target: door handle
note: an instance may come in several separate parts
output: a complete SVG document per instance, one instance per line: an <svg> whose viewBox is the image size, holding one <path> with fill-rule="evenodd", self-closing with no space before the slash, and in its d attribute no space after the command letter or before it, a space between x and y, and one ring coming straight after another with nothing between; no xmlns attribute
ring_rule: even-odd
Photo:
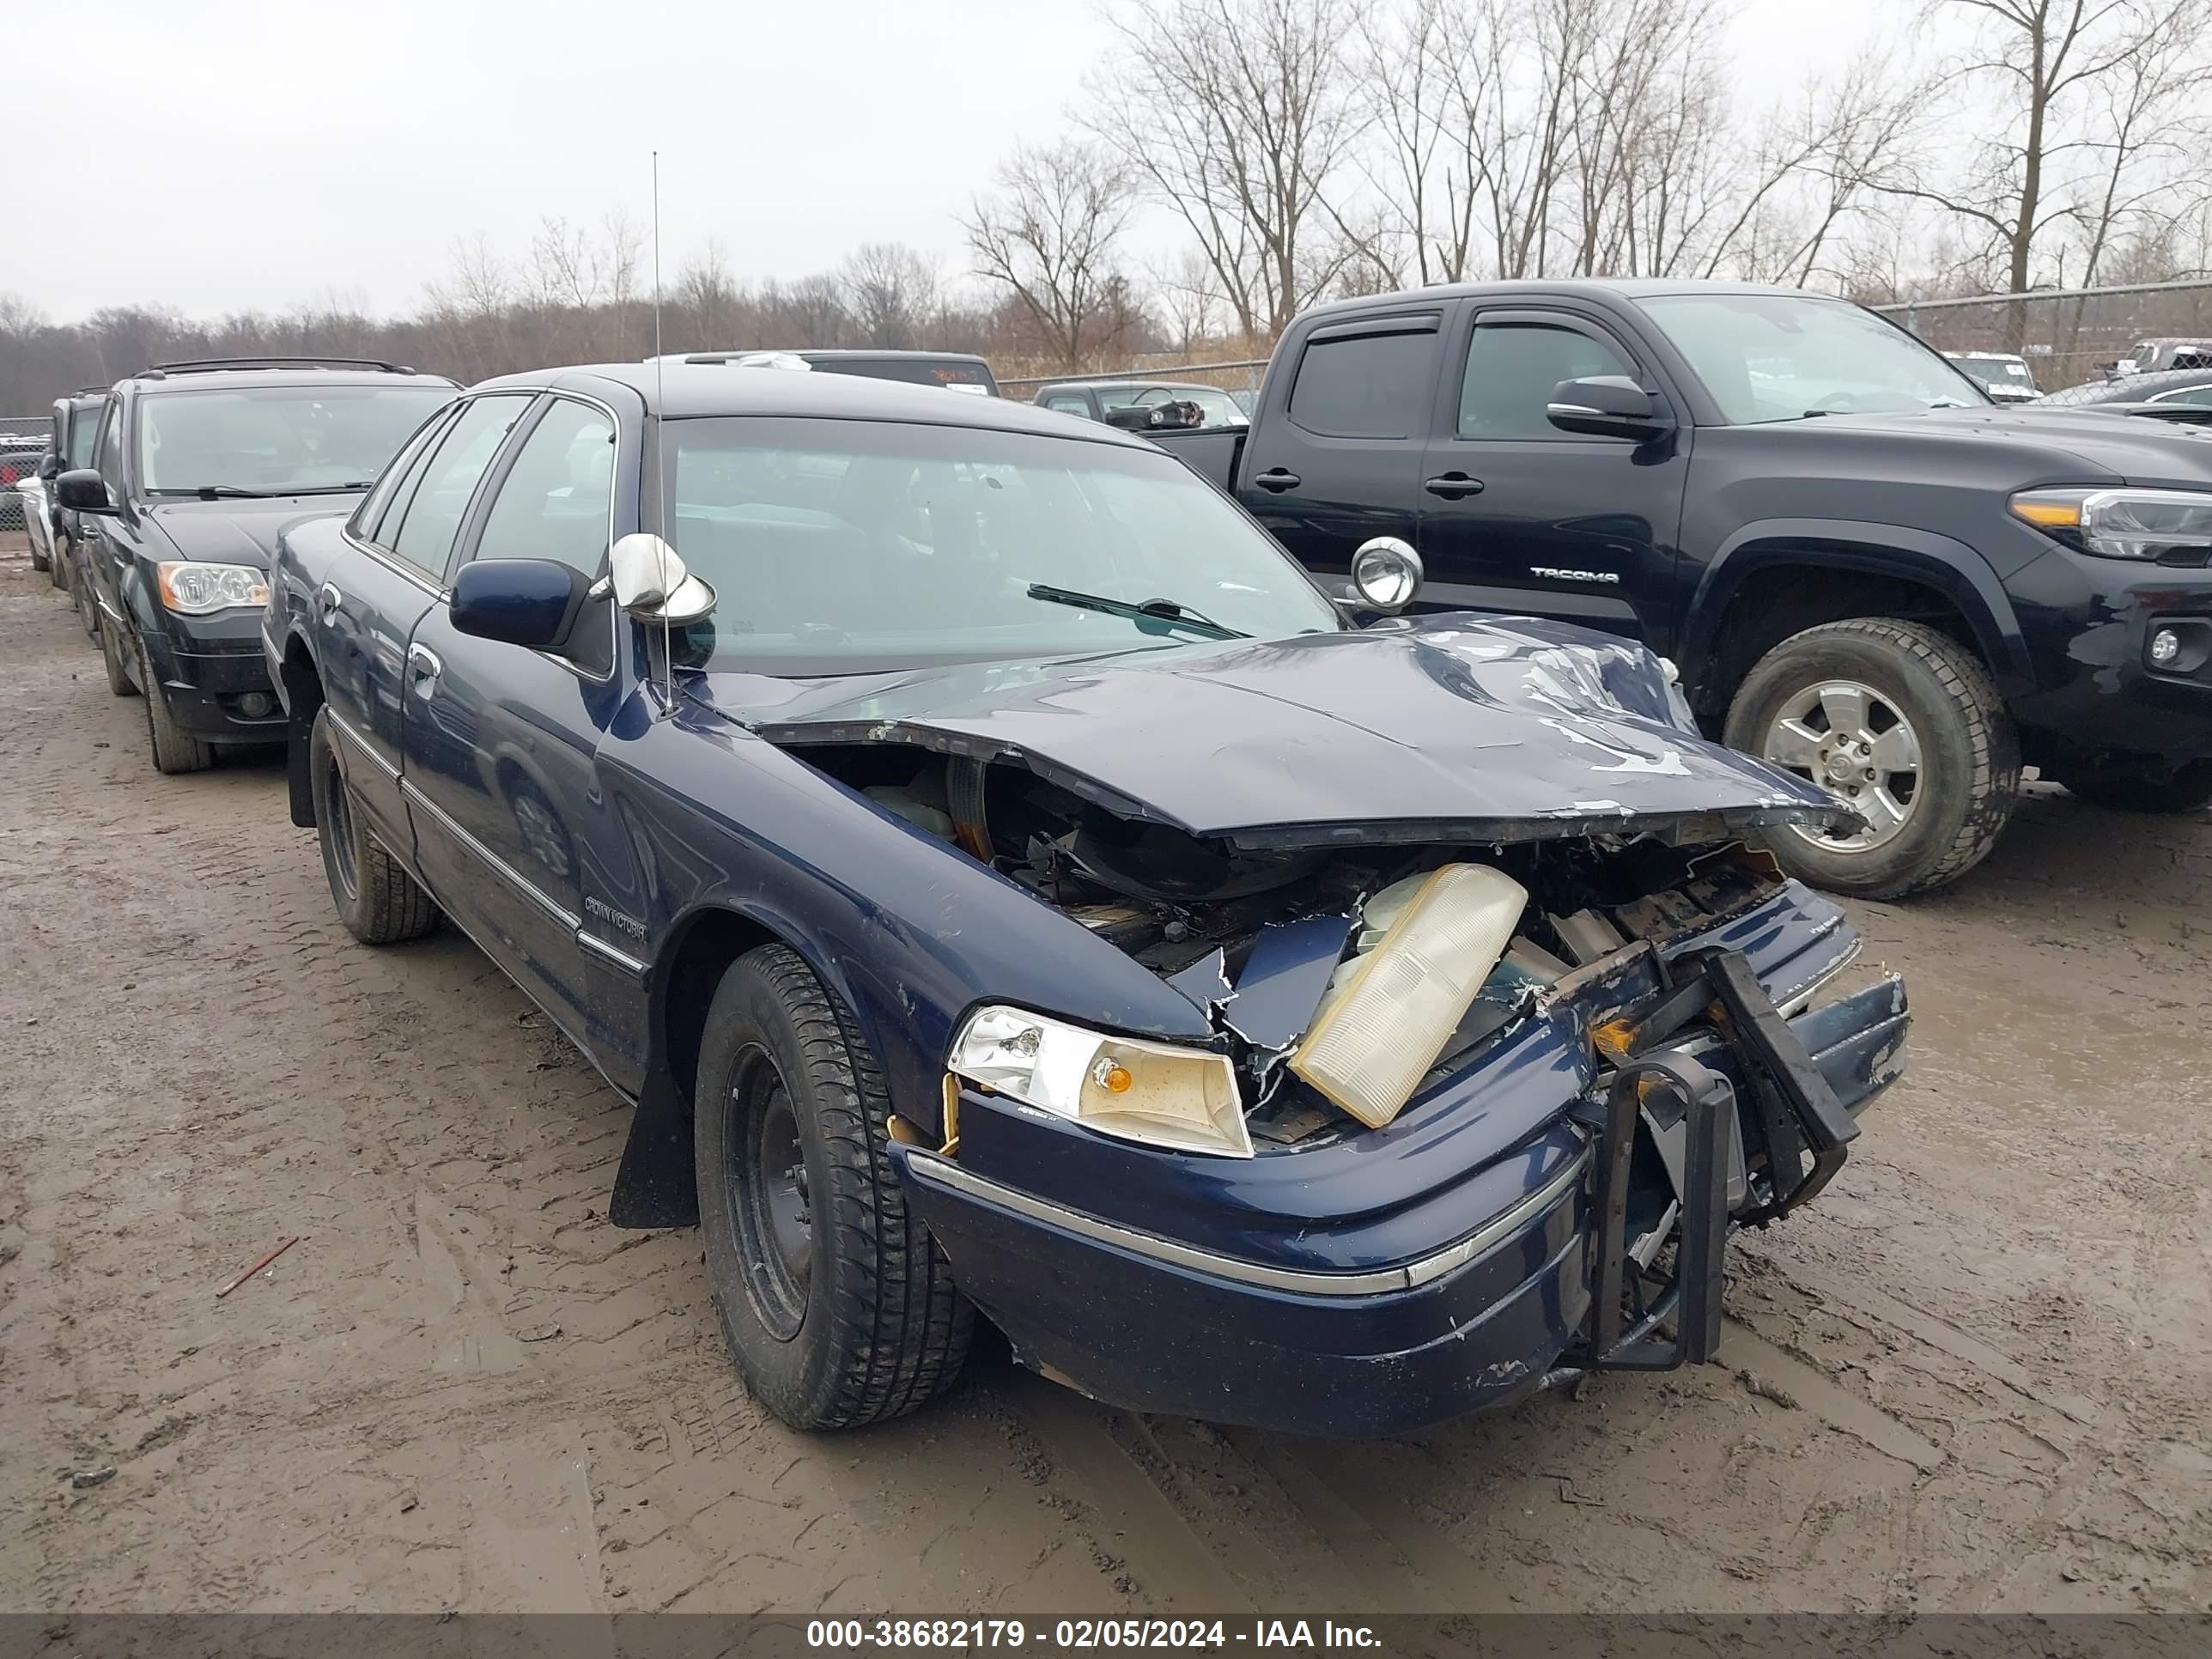
<svg viewBox="0 0 2212 1659"><path fill-rule="evenodd" d="M434 652L419 644L410 646L407 658L408 666L418 695L427 697L434 693L436 681L442 672L442 663Z"/></svg>
<svg viewBox="0 0 2212 1659"><path fill-rule="evenodd" d="M1472 477L1462 471L1454 471L1425 480L1424 489L1429 493L1448 500L1454 500L1481 493L1485 488L1484 481Z"/></svg>
<svg viewBox="0 0 2212 1659"><path fill-rule="evenodd" d="M1280 468L1275 468L1255 476L1253 482L1261 489L1278 493L1297 488L1302 481L1300 476Z"/></svg>
<svg viewBox="0 0 2212 1659"><path fill-rule="evenodd" d="M343 594L332 583L325 582L321 586L319 594L321 620L325 623L333 623L343 601Z"/></svg>

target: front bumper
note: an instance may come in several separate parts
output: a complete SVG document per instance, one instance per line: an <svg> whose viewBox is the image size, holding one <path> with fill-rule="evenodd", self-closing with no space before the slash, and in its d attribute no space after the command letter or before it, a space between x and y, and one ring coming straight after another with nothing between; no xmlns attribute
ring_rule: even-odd
<svg viewBox="0 0 2212 1659"><path fill-rule="evenodd" d="M155 676L159 680L173 720L192 734L207 741L244 744L279 743L285 738L285 714L276 695L261 642L258 611L242 610L205 618L186 618L163 612L159 626L143 634Z"/></svg>
<svg viewBox="0 0 2212 1659"><path fill-rule="evenodd" d="M2041 665L2042 687L2011 703L2029 761L2040 764L2073 761L2139 760L2161 770L2212 757L2212 653L2192 655L2169 670L2153 666L2148 656L2149 641L2163 623L2212 633L2212 570L2105 559L2059 549L2014 575L2008 585L2033 659Z"/></svg>
<svg viewBox="0 0 2212 1659"><path fill-rule="evenodd" d="M1732 1214L1756 1219L1783 1185L1759 1172L1771 1131L1759 1109L1763 1091L1743 1061L1758 1046L1708 1032L1679 1041L1666 1030L1662 1051L1712 1079L1729 1107L1703 1145L1669 1164L1632 1089L1625 1118L1595 1087L1466 1183L1489 1205L1480 1223L1416 1255L1328 1269L1287 1265L1259 1239L1235 1250L1129 1224L984 1174L994 1143L1020 1129L990 1097L963 1091L959 1162L913 1145L892 1147L910 1199L948 1255L961 1287L1007 1334L1023 1361L1094 1396L1126 1407L1316 1435L1362 1437L1403 1432L1518 1400L1559 1361L1648 1368L1708 1357L1717 1327L1723 1237ZM1832 1139L1899 1072L1906 1015L1902 986L1893 979L1788 1023L1781 1047L1801 1060L1838 1109ZM1677 1242L1674 1279L1638 1300L1662 1243ZM1640 1002L1657 1005L1656 981L1638 987ZM1259 1160L1290 1164L1311 1154L1291 1151Z"/></svg>

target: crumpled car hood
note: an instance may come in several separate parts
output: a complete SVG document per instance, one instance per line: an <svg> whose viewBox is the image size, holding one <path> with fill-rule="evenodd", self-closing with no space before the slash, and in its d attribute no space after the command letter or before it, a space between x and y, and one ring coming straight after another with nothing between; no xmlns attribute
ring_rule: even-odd
<svg viewBox="0 0 2212 1659"><path fill-rule="evenodd" d="M302 519L350 514L361 496L349 494L248 499L163 501L151 507L147 516L161 529L182 558L207 562L232 563L263 569L270 568L278 533Z"/></svg>
<svg viewBox="0 0 2212 1659"><path fill-rule="evenodd" d="M1644 647L1564 624L1448 615L1358 632L1201 645L1077 662L977 665L823 681L714 672L691 682L693 696L775 744L908 743L947 753L1014 762L1115 812L1257 848L1357 842L1512 841L1655 828L1657 822L1696 819L1705 835L1781 823L1856 821L1808 782L1696 736L1679 695Z"/></svg>

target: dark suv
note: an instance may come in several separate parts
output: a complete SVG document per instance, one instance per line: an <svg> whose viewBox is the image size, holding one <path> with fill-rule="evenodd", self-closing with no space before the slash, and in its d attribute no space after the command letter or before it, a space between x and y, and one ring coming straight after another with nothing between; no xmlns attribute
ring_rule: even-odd
<svg viewBox="0 0 2212 1659"><path fill-rule="evenodd" d="M145 695L152 760L164 774L204 769L217 744L282 742L285 726L258 647L258 613L267 599L266 572L277 532L302 517L347 513L405 439L459 389L454 382L392 364L343 359L261 358L155 365L118 383L106 403L90 466L60 473L54 483L58 507L83 516L83 586L100 611L99 633L111 690Z"/></svg>

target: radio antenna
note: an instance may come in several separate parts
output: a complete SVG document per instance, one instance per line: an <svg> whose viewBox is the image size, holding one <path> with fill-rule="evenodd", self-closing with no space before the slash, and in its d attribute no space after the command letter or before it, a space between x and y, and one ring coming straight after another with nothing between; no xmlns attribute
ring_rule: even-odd
<svg viewBox="0 0 2212 1659"><path fill-rule="evenodd" d="M662 681L664 711L672 718L675 712L672 672L672 632L668 609L675 596L670 584L667 556L669 523L667 491L672 482L672 470L664 452L666 424L662 333L662 292L658 150L652 151L653 321L656 416L654 432L655 496L659 522L658 559L663 593L660 623L663 649Z"/></svg>

